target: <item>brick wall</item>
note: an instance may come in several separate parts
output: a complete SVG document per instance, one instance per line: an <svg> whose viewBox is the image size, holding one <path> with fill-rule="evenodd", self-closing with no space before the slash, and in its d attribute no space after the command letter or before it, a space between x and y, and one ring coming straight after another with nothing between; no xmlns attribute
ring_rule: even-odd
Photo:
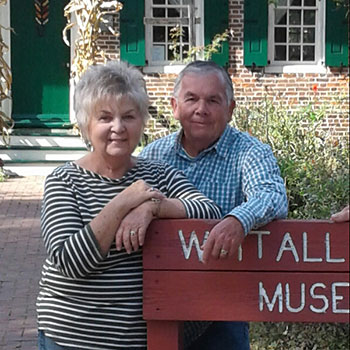
<svg viewBox="0 0 350 350"><path fill-rule="evenodd" d="M229 65L228 70L234 84L236 102L238 106L247 105L266 98L282 99L291 109L311 103L317 105L323 105L327 107L326 113L327 117L322 126L338 136L349 137L349 67L328 69L326 74L307 73L287 74L276 74L266 73L263 68L256 68L253 72L251 67L245 67L243 63L243 0L229 0L229 24L231 35L229 42ZM163 106L169 105L175 75L156 73L145 76L152 105L151 114L156 115L158 110L161 115ZM119 39L104 33L100 38L99 46L106 52L106 56L111 59L119 59ZM165 112L165 118L162 123L158 124L151 120L149 128L161 136L166 132L167 121ZM334 103L339 97L343 97L342 103ZM115 20L116 28L118 27L118 16Z"/></svg>

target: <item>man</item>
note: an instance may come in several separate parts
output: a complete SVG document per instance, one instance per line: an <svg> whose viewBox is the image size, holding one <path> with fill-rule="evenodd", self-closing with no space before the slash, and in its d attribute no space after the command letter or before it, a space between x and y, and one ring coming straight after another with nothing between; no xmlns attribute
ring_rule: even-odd
<svg viewBox="0 0 350 350"><path fill-rule="evenodd" d="M162 160L182 170L193 183L205 194L216 201L225 216L211 231L203 249L203 262L207 263L209 259L225 259L232 257L242 243L246 234L255 226L265 224L274 219L287 217L287 200L285 188L279 169L270 147L261 143L256 139L229 126L235 104L231 79L224 69L212 62L206 61L196 61L187 65L176 79L171 103L175 119L179 120L182 127L180 131L153 142L144 149L140 156L152 159ZM248 326L247 322L213 322L199 338L191 345L190 350L249 350ZM185 342L193 339L185 333Z"/></svg>

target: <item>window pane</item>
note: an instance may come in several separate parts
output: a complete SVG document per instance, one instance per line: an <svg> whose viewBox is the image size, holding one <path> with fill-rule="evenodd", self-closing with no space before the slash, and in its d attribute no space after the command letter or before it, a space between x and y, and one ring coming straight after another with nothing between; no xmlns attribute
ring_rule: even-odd
<svg viewBox="0 0 350 350"><path fill-rule="evenodd" d="M153 26L153 41L156 42L165 42L165 27L161 26Z"/></svg>
<svg viewBox="0 0 350 350"><path fill-rule="evenodd" d="M297 10L290 10L289 15L289 24L298 25L302 24L301 23L301 11Z"/></svg>
<svg viewBox="0 0 350 350"><path fill-rule="evenodd" d="M301 0L290 0L290 6L301 6Z"/></svg>
<svg viewBox="0 0 350 350"><path fill-rule="evenodd" d="M278 0L278 1L277 5L280 6L287 6L287 0Z"/></svg>
<svg viewBox="0 0 350 350"><path fill-rule="evenodd" d="M316 6L316 0L304 0L304 6Z"/></svg>
<svg viewBox="0 0 350 350"><path fill-rule="evenodd" d="M286 28L275 28L275 42L282 43L286 43L287 39L286 34Z"/></svg>
<svg viewBox="0 0 350 350"><path fill-rule="evenodd" d="M188 17L188 10L189 9L185 8L183 9L182 10L182 17L184 18Z"/></svg>
<svg viewBox="0 0 350 350"><path fill-rule="evenodd" d="M278 61L285 61L286 59L286 46L276 45L275 48L275 60Z"/></svg>
<svg viewBox="0 0 350 350"><path fill-rule="evenodd" d="M306 43L315 43L315 28L304 28L303 33L303 42Z"/></svg>
<svg viewBox="0 0 350 350"><path fill-rule="evenodd" d="M181 0L168 0L168 4L171 5L180 5L181 4Z"/></svg>
<svg viewBox="0 0 350 350"><path fill-rule="evenodd" d="M180 10L178 9L169 8L168 11L168 15L169 19L171 16L172 18L175 17L180 17Z"/></svg>
<svg viewBox="0 0 350 350"><path fill-rule="evenodd" d="M300 28L290 28L289 31L289 43L300 43L301 41Z"/></svg>
<svg viewBox="0 0 350 350"><path fill-rule="evenodd" d="M161 45L154 45L152 48L152 61L164 61L165 59L165 46Z"/></svg>
<svg viewBox="0 0 350 350"><path fill-rule="evenodd" d="M315 59L315 47L313 46L304 46L303 49L303 61L314 61Z"/></svg>
<svg viewBox="0 0 350 350"><path fill-rule="evenodd" d="M190 5L192 2L192 0L183 0L183 4L186 5Z"/></svg>
<svg viewBox="0 0 350 350"><path fill-rule="evenodd" d="M163 8L153 8L153 17L158 18L160 17L163 18L165 17L165 9Z"/></svg>
<svg viewBox="0 0 350 350"><path fill-rule="evenodd" d="M153 0L153 4L156 5L158 5L165 4L165 0Z"/></svg>
<svg viewBox="0 0 350 350"><path fill-rule="evenodd" d="M315 25L315 11L313 10L305 10L304 13L304 24L307 25Z"/></svg>
<svg viewBox="0 0 350 350"><path fill-rule="evenodd" d="M275 12L275 24L278 25L282 25L287 24L287 10L285 9L276 9Z"/></svg>
<svg viewBox="0 0 350 350"><path fill-rule="evenodd" d="M188 43L189 41L189 27L183 27L183 34L182 41Z"/></svg>
<svg viewBox="0 0 350 350"><path fill-rule="evenodd" d="M289 60L292 61L300 61L300 46L289 46Z"/></svg>

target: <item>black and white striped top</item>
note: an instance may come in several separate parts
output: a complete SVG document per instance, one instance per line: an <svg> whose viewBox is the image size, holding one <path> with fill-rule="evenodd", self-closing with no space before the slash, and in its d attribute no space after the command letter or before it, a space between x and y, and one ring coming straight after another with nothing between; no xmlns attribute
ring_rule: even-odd
<svg viewBox="0 0 350 350"><path fill-rule="evenodd" d="M142 316L142 251L132 252L129 256L124 249L118 252L113 244L105 259L101 254L96 240L89 223L112 198L138 179L143 179L150 185L162 191L167 197L180 199L185 206L188 218L220 218L221 213L217 206L193 187L183 175L175 169L159 162L152 162L139 158L136 165L120 179L110 179L84 169L73 163L68 163L56 169L46 179L41 221L43 238L49 256L44 263L37 302L38 327L58 344L76 349L146 349L146 326Z"/></svg>

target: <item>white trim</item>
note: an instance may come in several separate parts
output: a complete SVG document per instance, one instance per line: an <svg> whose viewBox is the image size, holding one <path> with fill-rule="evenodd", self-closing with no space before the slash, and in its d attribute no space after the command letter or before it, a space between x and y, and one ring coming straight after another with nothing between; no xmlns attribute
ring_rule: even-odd
<svg viewBox="0 0 350 350"><path fill-rule="evenodd" d="M328 68L323 65L270 65L265 67L264 71L266 72L264 73L310 73L325 74L329 72Z"/></svg>
<svg viewBox="0 0 350 350"><path fill-rule="evenodd" d="M4 6L0 6L0 22L3 27L8 28L10 27L10 0L8 0L6 4ZM2 30L1 32L4 40L4 43L8 46L9 50L4 54L5 61L9 66L11 69L11 34L10 30ZM2 102L1 110L2 108L4 112L7 116L11 116L12 112L12 100L7 99Z"/></svg>
<svg viewBox="0 0 350 350"><path fill-rule="evenodd" d="M180 73L185 66L186 65L166 65L164 66L144 66L143 69L143 73L159 73L176 74Z"/></svg>
<svg viewBox="0 0 350 350"><path fill-rule="evenodd" d="M74 24L75 22L75 24L70 30L70 68L69 89L69 118L71 123L75 123L76 121L75 113L73 107L74 104L73 101L75 86L74 78L73 80L71 77L71 68L72 68L75 49L75 42L77 38L77 23L75 13L70 14L72 15L71 19Z"/></svg>

